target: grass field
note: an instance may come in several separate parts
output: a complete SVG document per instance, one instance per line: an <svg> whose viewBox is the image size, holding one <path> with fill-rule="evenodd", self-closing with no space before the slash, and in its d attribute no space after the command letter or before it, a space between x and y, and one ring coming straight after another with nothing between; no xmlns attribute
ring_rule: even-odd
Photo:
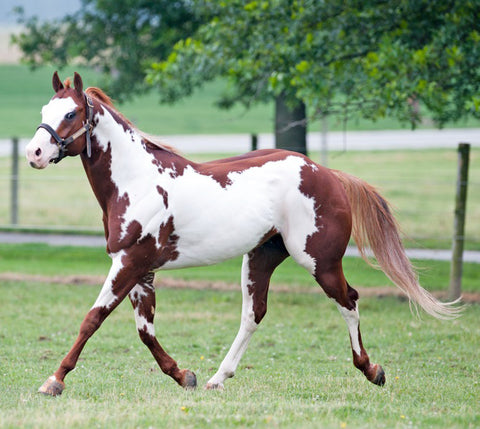
<svg viewBox="0 0 480 429"><path fill-rule="evenodd" d="M480 392L478 352L480 305L468 305L460 319L448 322L435 320L425 315L419 320L410 311L407 301L390 297L360 298L363 340L372 360L382 364L387 374L387 384L382 388L372 385L353 367L346 327L335 307L322 293L313 293L318 288L304 271L288 260L279 267L272 281L268 313L239 366L236 377L227 381L224 392L203 391L202 387L219 366L238 329L241 304L241 291L223 291L161 288L157 290L156 332L161 343L180 365L196 372L200 388L193 392L185 392L159 370L150 354L137 337L131 307L126 301L111 315L87 345L75 370L66 378L67 388L60 398L46 398L36 393L37 389L55 369L74 341L81 321L99 293L100 285L50 283L47 277L66 278L73 275L97 275L103 278L109 267L109 259L101 248L55 247L44 245L12 245L0 244L0 340L2 345L0 358L0 427L145 428L154 427L197 428L270 427L295 428L476 428L480 423L478 400ZM238 283L240 263L238 259L217 266L157 273L157 277L168 277L196 282L217 282ZM383 286L389 284L384 275L367 267L359 258L345 258L346 276L354 287ZM431 290L443 289L448 281L448 263L422 261L421 282ZM478 292L480 287L478 264L465 264L464 289ZM43 275L46 281L21 280L25 274ZM6 272L19 274L16 282L1 276Z"/></svg>
<svg viewBox="0 0 480 429"><path fill-rule="evenodd" d="M256 133L273 131L273 103L256 106L248 111L239 106L227 111L220 110L214 106L224 85L222 82L214 82L195 92L191 97L173 105L160 105L158 95L154 92L134 99L119 106L122 112L140 128L149 133L160 135L181 134ZM0 92L2 100L0 107L0 138L21 137L30 137L40 120L40 109L52 97L51 79L55 67L43 67L33 72L23 65L0 65ZM375 122L353 119L348 122L348 130L365 130L409 128L408 124L401 124L395 120L386 118ZM61 78L72 77L75 70L82 74L85 86L103 86L101 76L93 70L72 66L60 71ZM328 125L330 130L340 130L344 129L343 122L331 117ZM471 126L480 127L480 121L471 120L447 125L460 127ZM314 122L309 129L318 130L320 125ZM432 127L431 122L427 119L422 127ZM109 94L114 100L116 94Z"/></svg>
<svg viewBox="0 0 480 429"><path fill-rule="evenodd" d="M161 289L157 291L156 329L160 341L182 367L187 367L196 372L201 388L186 393L160 371L148 351L137 338L131 308L127 302L121 304L86 346L76 369L66 379L67 387L62 396L54 399L38 395L35 391L55 369L75 338L80 322L96 296L99 287L18 282L2 282L1 287L0 336L3 350L0 356L0 427L139 428L157 427L198 428L216 427L349 428L477 428L480 424L478 398L480 394L478 351L480 306L472 304L456 322L441 322L425 317L423 322L413 317L406 302L391 298L361 300L362 329L364 342L372 360L382 364L387 374L387 383L382 389L371 384L352 366L350 348L345 324L332 303L322 295L271 292L268 313L242 361L235 377L227 382L225 392L203 391L202 386L215 371L234 337L239 323L240 293L228 292Z"/></svg>

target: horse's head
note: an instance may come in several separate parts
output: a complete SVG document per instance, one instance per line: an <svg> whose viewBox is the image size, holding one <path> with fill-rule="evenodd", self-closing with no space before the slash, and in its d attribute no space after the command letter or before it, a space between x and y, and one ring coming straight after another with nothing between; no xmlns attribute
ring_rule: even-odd
<svg viewBox="0 0 480 429"><path fill-rule="evenodd" d="M93 111L93 105L91 100L83 91L83 83L79 73L74 74L74 88L72 89L68 80L64 86L60 80L57 72L55 72L52 80L53 88L56 93L49 103L42 108L42 122L39 126L34 136L26 148L26 157L32 167L40 169L47 167L52 162L58 162L65 156L75 156L86 150L89 156L91 151L90 142L90 133L92 125Z"/></svg>

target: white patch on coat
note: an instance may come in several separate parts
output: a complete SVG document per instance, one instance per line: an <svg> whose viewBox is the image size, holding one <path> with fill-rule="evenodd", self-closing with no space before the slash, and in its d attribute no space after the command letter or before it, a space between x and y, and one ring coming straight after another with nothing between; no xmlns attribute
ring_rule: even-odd
<svg viewBox="0 0 480 429"><path fill-rule="evenodd" d="M126 131L122 125L116 122L108 110L104 109L104 115L97 114L99 121L93 132L102 149L106 152L110 145L111 151L111 177L118 190L119 197L128 196L129 204L123 216L122 231L121 239L126 236L128 225L133 221L139 222L142 228L142 238L150 234L157 239L159 228L167 219L162 195L157 191L157 186L160 182L160 176L157 166L152 163L154 157L145 151L141 143L141 138L136 132Z"/></svg>
<svg viewBox="0 0 480 429"><path fill-rule="evenodd" d="M174 268L199 265L211 264L246 253L255 247L263 236L274 227L286 239L285 243L294 258L302 259L308 235L316 231L314 216L307 211L313 211L313 202L299 191L300 181L300 171L305 162L303 158L291 156L281 160L268 162L262 166L249 168L241 172L233 172L228 175L231 183L224 188L212 177L200 174L191 167L187 168L184 174L163 187L169 194L169 211L174 217L175 232L179 237L177 248L179 255L178 259L167 263L165 268ZM296 234L296 238L290 238L290 234Z"/></svg>
<svg viewBox="0 0 480 429"><path fill-rule="evenodd" d="M140 307L144 308L144 312L147 310L144 305L141 305L142 298L148 296L146 289L150 286L137 284L130 292L129 295L133 302L134 308L136 327L138 331L144 330L151 336L155 336L155 332L153 323L149 322L144 316L140 315ZM154 314L154 307L152 306L150 310L152 315ZM152 287L153 293L155 293L153 288Z"/></svg>
<svg viewBox="0 0 480 429"><path fill-rule="evenodd" d="M96 308L100 307L109 308L113 304L117 297L113 292L113 282L123 267L122 261L122 257L126 254L123 250L115 254L110 255L112 259L112 264L107 277L105 281L98 297L92 308Z"/></svg>
<svg viewBox="0 0 480 429"><path fill-rule="evenodd" d="M155 335L155 331L153 323L148 322L148 320L143 316L139 314L139 310L137 306L134 311L135 317L136 327L138 331L145 330L150 336L154 337Z"/></svg>
<svg viewBox="0 0 480 429"><path fill-rule="evenodd" d="M112 181L117 186L120 197L128 196L129 204L123 216L122 239L131 221L137 221L142 227L141 238L150 235L158 241L159 229L173 216L175 235L179 237L176 244L179 255L175 260L167 262L161 269L177 268L213 264L246 253L256 246L262 237L273 228L280 232L291 255L313 273L316 263L305 251L307 237L316 232L314 199L306 196L300 192L301 170L307 161L303 157L291 155L282 160L270 161L260 166L253 166L242 171L228 174L229 183L225 188L212 177L201 173L192 166L186 168L181 176L176 176L174 168L167 168L160 174L152 154L144 150L140 136L133 131L126 131L105 108L103 115L98 114L99 123L93 132L104 151L110 146L112 159L111 166ZM164 203L163 196L157 190L158 185L168 194L168 209Z"/></svg>

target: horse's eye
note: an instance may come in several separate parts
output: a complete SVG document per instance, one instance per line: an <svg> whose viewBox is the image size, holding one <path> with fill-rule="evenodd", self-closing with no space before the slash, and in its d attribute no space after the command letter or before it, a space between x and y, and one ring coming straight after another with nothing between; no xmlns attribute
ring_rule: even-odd
<svg viewBox="0 0 480 429"><path fill-rule="evenodd" d="M73 112L70 112L65 115L65 119L70 120L71 120L76 116L76 112L75 111L71 111Z"/></svg>

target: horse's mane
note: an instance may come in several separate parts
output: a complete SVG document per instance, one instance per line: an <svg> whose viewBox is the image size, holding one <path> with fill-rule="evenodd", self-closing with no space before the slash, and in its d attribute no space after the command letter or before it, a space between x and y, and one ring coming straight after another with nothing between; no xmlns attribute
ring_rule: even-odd
<svg viewBox="0 0 480 429"><path fill-rule="evenodd" d="M157 138L151 135L140 130L129 120L120 112L116 108L113 103L110 97L104 92L100 89L96 87L90 87L85 90L86 94L106 105L111 109L124 121L132 128L136 130L143 139L147 142L153 144L153 145L172 153L178 153L176 149L171 146L167 145L163 143Z"/></svg>

